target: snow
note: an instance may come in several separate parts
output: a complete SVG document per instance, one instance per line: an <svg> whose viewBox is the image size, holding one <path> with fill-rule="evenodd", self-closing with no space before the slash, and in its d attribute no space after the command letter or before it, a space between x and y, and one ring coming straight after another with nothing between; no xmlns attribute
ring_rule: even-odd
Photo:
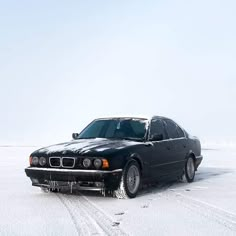
<svg viewBox="0 0 236 236"><path fill-rule="evenodd" d="M213 150L203 150L204 159L196 175L196 181L190 184L177 182L162 183L144 188L135 199L116 199L108 196L104 197L98 192L77 192L72 194L65 192L59 194L42 192L39 188L31 186L31 182L24 172L24 168L28 166L28 155L37 148L33 147L0 147L0 154L0 182L1 186L0 193L0 235L99 235L204 235L236 235L236 148L228 148Z"/></svg>
<svg viewBox="0 0 236 236"><path fill-rule="evenodd" d="M71 142L63 143L58 144L39 149L38 151L39 155L41 153L53 154L51 153L58 152L69 151L82 153L84 154L88 152L93 149L96 151L104 151L109 149L112 147L116 149L120 149L132 142L132 141L127 142L129 141L120 140L120 142L108 140L109 139L99 138L95 138L97 139L88 140L84 139L72 140Z"/></svg>

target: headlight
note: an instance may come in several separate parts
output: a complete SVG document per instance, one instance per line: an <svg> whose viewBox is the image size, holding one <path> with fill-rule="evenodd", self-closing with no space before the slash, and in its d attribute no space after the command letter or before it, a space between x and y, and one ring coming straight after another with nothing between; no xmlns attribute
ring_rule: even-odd
<svg viewBox="0 0 236 236"><path fill-rule="evenodd" d="M99 169L101 167L102 163L103 162L99 159L95 159L93 163L96 169Z"/></svg>
<svg viewBox="0 0 236 236"><path fill-rule="evenodd" d="M91 166L91 160L87 158L86 157L83 161L83 165L86 169L87 168Z"/></svg>
<svg viewBox="0 0 236 236"><path fill-rule="evenodd" d="M40 157L39 159L39 163L42 167L43 166L46 164L46 158L44 157Z"/></svg>
<svg viewBox="0 0 236 236"><path fill-rule="evenodd" d="M32 156L32 165L38 165L39 161L38 157L34 156L33 158Z"/></svg>

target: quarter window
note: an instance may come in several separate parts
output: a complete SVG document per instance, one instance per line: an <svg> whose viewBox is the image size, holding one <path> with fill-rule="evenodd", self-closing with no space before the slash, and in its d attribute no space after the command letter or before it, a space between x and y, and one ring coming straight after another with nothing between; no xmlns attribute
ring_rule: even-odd
<svg viewBox="0 0 236 236"><path fill-rule="evenodd" d="M168 136L168 137L173 139L178 138L179 138L179 135L177 130L177 126L173 121L169 120L165 120L167 130Z"/></svg>
<svg viewBox="0 0 236 236"><path fill-rule="evenodd" d="M180 138L185 137L185 135L182 129L178 126L176 126L179 137Z"/></svg>

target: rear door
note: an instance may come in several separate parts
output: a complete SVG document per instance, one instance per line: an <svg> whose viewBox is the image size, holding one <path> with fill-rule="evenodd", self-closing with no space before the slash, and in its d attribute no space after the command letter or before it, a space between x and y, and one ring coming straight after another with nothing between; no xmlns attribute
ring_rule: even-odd
<svg viewBox="0 0 236 236"><path fill-rule="evenodd" d="M179 175L182 171L184 167L186 151L187 140L186 139L185 134L181 128L173 121L169 119L165 119L164 121L170 144L171 142L172 151L170 155L171 156L169 160L170 160L168 168L168 170L170 174Z"/></svg>

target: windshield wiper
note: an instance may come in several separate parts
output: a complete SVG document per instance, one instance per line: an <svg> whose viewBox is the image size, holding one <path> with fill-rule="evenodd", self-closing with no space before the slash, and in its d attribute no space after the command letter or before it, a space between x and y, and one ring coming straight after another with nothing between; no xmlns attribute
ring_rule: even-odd
<svg viewBox="0 0 236 236"><path fill-rule="evenodd" d="M143 139L142 138L128 137L121 137L120 139L128 140L135 141L142 141Z"/></svg>
<svg viewBox="0 0 236 236"><path fill-rule="evenodd" d="M77 139L95 139L97 137L80 137Z"/></svg>
<svg viewBox="0 0 236 236"><path fill-rule="evenodd" d="M138 141L142 141L145 139L141 138L129 137L103 137L106 139L121 140L125 140ZM80 139L95 139L99 137L79 137L81 138L77 138Z"/></svg>

